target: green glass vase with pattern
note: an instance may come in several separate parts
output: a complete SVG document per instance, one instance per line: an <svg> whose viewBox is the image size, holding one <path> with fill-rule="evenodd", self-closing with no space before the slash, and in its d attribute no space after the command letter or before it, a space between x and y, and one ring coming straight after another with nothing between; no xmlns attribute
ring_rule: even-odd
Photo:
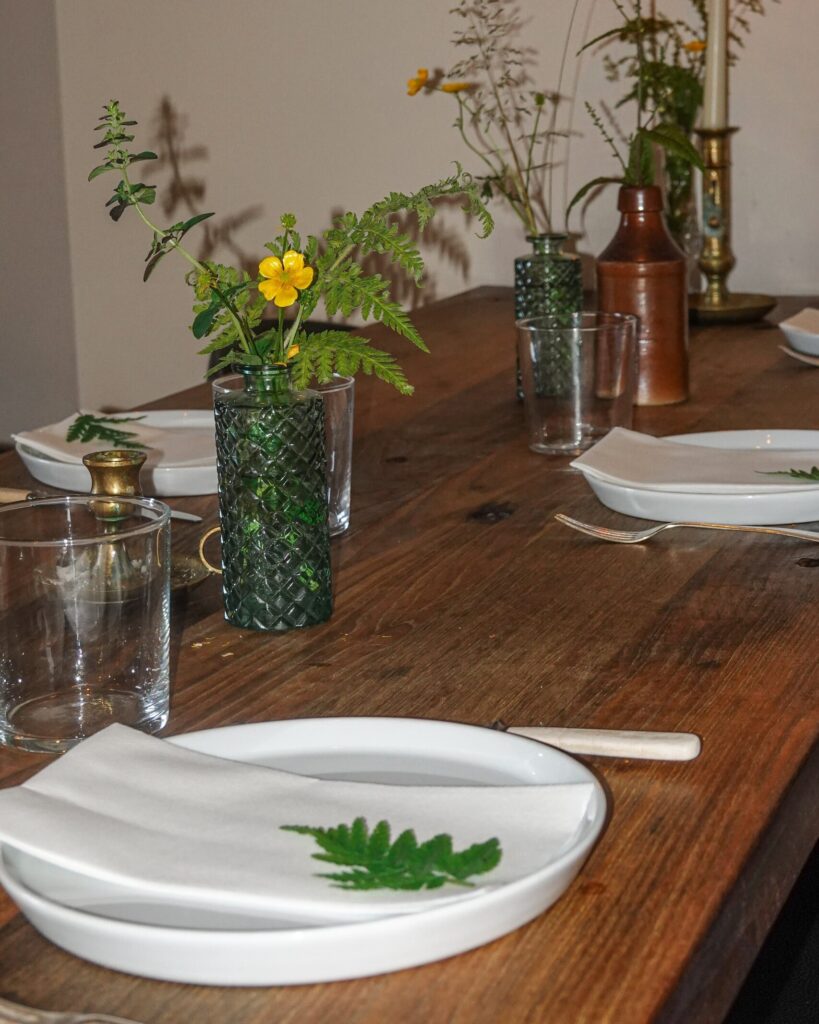
<svg viewBox="0 0 819 1024"><path fill-rule="evenodd" d="M582 310L583 302L582 269L578 255L565 252L563 247L568 235L561 233L545 233L526 236L532 247L532 253L514 259L514 304L516 321L541 316L566 316L568 327L572 322L572 316ZM518 355L516 375L516 393L519 400L523 399L520 364Z"/></svg>
<svg viewBox="0 0 819 1024"><path fill-rule="evenodd" d="M214 382L214 402L225 615L230 624L246 629L282 631L326 622L333 609L326 481L326 466L323 401L317 392L292 390L285 366L240 367L240 374Z"/></svg>

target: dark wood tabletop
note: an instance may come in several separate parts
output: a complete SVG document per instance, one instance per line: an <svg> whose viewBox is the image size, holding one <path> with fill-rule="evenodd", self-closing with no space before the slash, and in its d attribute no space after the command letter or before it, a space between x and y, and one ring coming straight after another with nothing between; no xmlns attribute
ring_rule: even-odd
<svg viewBox="0 0 819 1024"><path fill-rule="evenodd" d="M612 546L574 533L552 520L557 511L607 525L638 525L602 507L566 458L535 455L526 446L522 412L514 397L514 331L510 290L487 287L420 309L415 318L433 353L398 351L417 394L403 399L370 378L358 379L351 529L333 542L336 604L330 622L310 630L273 635L237 630L223 622L219 580L213 577L174 604L171 733L251 721L333 715L411 716L484 724L502 717L507 723L692 731L703 737L700 759L680 764L586 758L606 788L612 806L607 828L579 876L559 902L532 923L482 948L434 964L378 977L323 985L244 989L197 987L150 981L96 967L50 945L0 892L0 995L42 1008L105 1011L153 1024L286 1024L290 1022L547 1022L551 1024L704 1024L721 1021L819 833L819 630L819 546L779 537L675 530L639 547ZM735 428L819 428L819 371L790 359L777 349L782 337L770 320L757 324L699 328L691 332L692 395L684 405L638 410L635 428L654 434ZM49 758L0 749L1 784L19 784ZM206 407L210 391L203 385L155 404L161 407ZM0 460L0 485L31 484L15 454ZM204 528L216 522L214 497L171 500L172 505L205 514ZM174 524L175 544L193 550L202 527ZM796 299L780 302L774 320L807 304Z"/></svg>

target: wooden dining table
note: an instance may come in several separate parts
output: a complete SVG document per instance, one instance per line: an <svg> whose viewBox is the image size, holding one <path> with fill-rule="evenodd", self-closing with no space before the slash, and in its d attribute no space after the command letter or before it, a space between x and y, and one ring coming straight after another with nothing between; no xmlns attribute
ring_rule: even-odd
<svg viewBox="0 0 819 1024"><path fill-rule="evenodd" d="M83 961L49 943L0 891L0 996L44 1009L104 1011L151 1024L279 1024L319 1022L543 1022L547 1024L707 1024L722 1021L819 835L819 545L781 537L693 530L668 532L641 546L620 546L581 536L553 519L557 512L610 527L640 524L601 506L569 459L528 450L521 406L515 399L515 335L511 289L484 287L419 308L413 316L432 353L393 346L417 391L407 399L367 376L357 379L351 527L332 544L336 609L327 624L280 635L241 630L225 623L218 576L173 600L172 711L165 735L248 722L326 716L405 716L486 726L498 719L513 724L695 732L703 740L700 758L685 763L583 757L605 788L610 806L605 830L578 876L557 904L528 924L489 944L443 961L376 977L291 987L237 988L184 985L129 976ZM760 323L696 327L691 330L691 396L681 405L636 409L635 428L654 435L745 428L819 428L819 371L783 355L776 321L809 303L791 297ZM198 534L217 522L215 496L169 499L170 505L204 515L201 526L174 523L175 548L195 552ZM7 748L0 750L0 784L20 784L51 759ZM205 408L211 403L207 384L154 402L153 408ZM0 485L35 486L14 452L0 457ZM379 327L366 331L378 343L389 343Z"/></svg>

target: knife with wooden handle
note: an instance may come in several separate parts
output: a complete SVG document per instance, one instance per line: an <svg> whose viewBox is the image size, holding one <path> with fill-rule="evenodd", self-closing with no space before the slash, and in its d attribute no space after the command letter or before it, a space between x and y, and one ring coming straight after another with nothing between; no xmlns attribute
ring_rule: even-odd
<svg viewBox="0 0 819 1024"><path fill-rule="evenodd" d="M672 761L684 761L696 759L701 750L700 737L691 733L638 731L549 727L508 727L501 724L496 727L513 734L536 740L572 753L601 756Z"/></svg>
<svg viewBox="0 0 819 1024"><path fill-rule="evenodd" d="M26 500L33 496L33 492L27 490L3 487L0 487L0 503L8 503Z"/></svg>
<svg viewBox="0 0 819 1024"><path fill-rule="evenodd" d="M0 487L0 504L4 504L9 503L51 497L57 497L60 495L53 495L41 492L15 488ZM171 517L175 519L193 522L202 522L202 517L192 513L171 509Z"/></svg>

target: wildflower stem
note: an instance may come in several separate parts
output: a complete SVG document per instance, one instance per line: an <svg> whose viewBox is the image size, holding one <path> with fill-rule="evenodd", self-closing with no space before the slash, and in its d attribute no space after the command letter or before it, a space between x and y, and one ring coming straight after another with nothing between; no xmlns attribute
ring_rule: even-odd
<svg viewBox="0 0 819 1024"><path fill-rule="evenodd" d="M238 332L240 342L244 351L248 352L255 351L252 338L229 298L220 291L211 281L210 286L219 298L234 324ZM207 266L197 259L177 240L171 239L170 244L177 251L200 273L210 275L210 271ZM132 201L132 205L140 218L155 235L162 237L166 232L153 223L143 212L141 205L138 201ZM128 176L126 166L120 168L122 177L130 193L132 186Z"/></svg>
<svg viewBox="0 0 819 1024"><path fill-rule="evenodd" d="M531 235L537 234L537 225L533 210L526 190L524 177L516 145L510 131L507 117L502 115L499 119L514 166L514 172L511 176L517 197L524 214L523 219ZM472 32L480 52L493 96L498 106L499 111L503 112L504 108L499 88L492 70L491 58L486 49L485 39L475 22L471 21Z"/></svg>
<svg viewBox="0 0 819 1024"><path fill-rule="evenodd" d="M556 90L554 97L552 109L552 115L547 135L545 150L545 158L547 162L547 211L552 209L553 194L554 142L556 135L556 129L558 108L562 94L562 86L569 46L575 19L578 11L580 0L574 0L562 51Z"/></svg>

